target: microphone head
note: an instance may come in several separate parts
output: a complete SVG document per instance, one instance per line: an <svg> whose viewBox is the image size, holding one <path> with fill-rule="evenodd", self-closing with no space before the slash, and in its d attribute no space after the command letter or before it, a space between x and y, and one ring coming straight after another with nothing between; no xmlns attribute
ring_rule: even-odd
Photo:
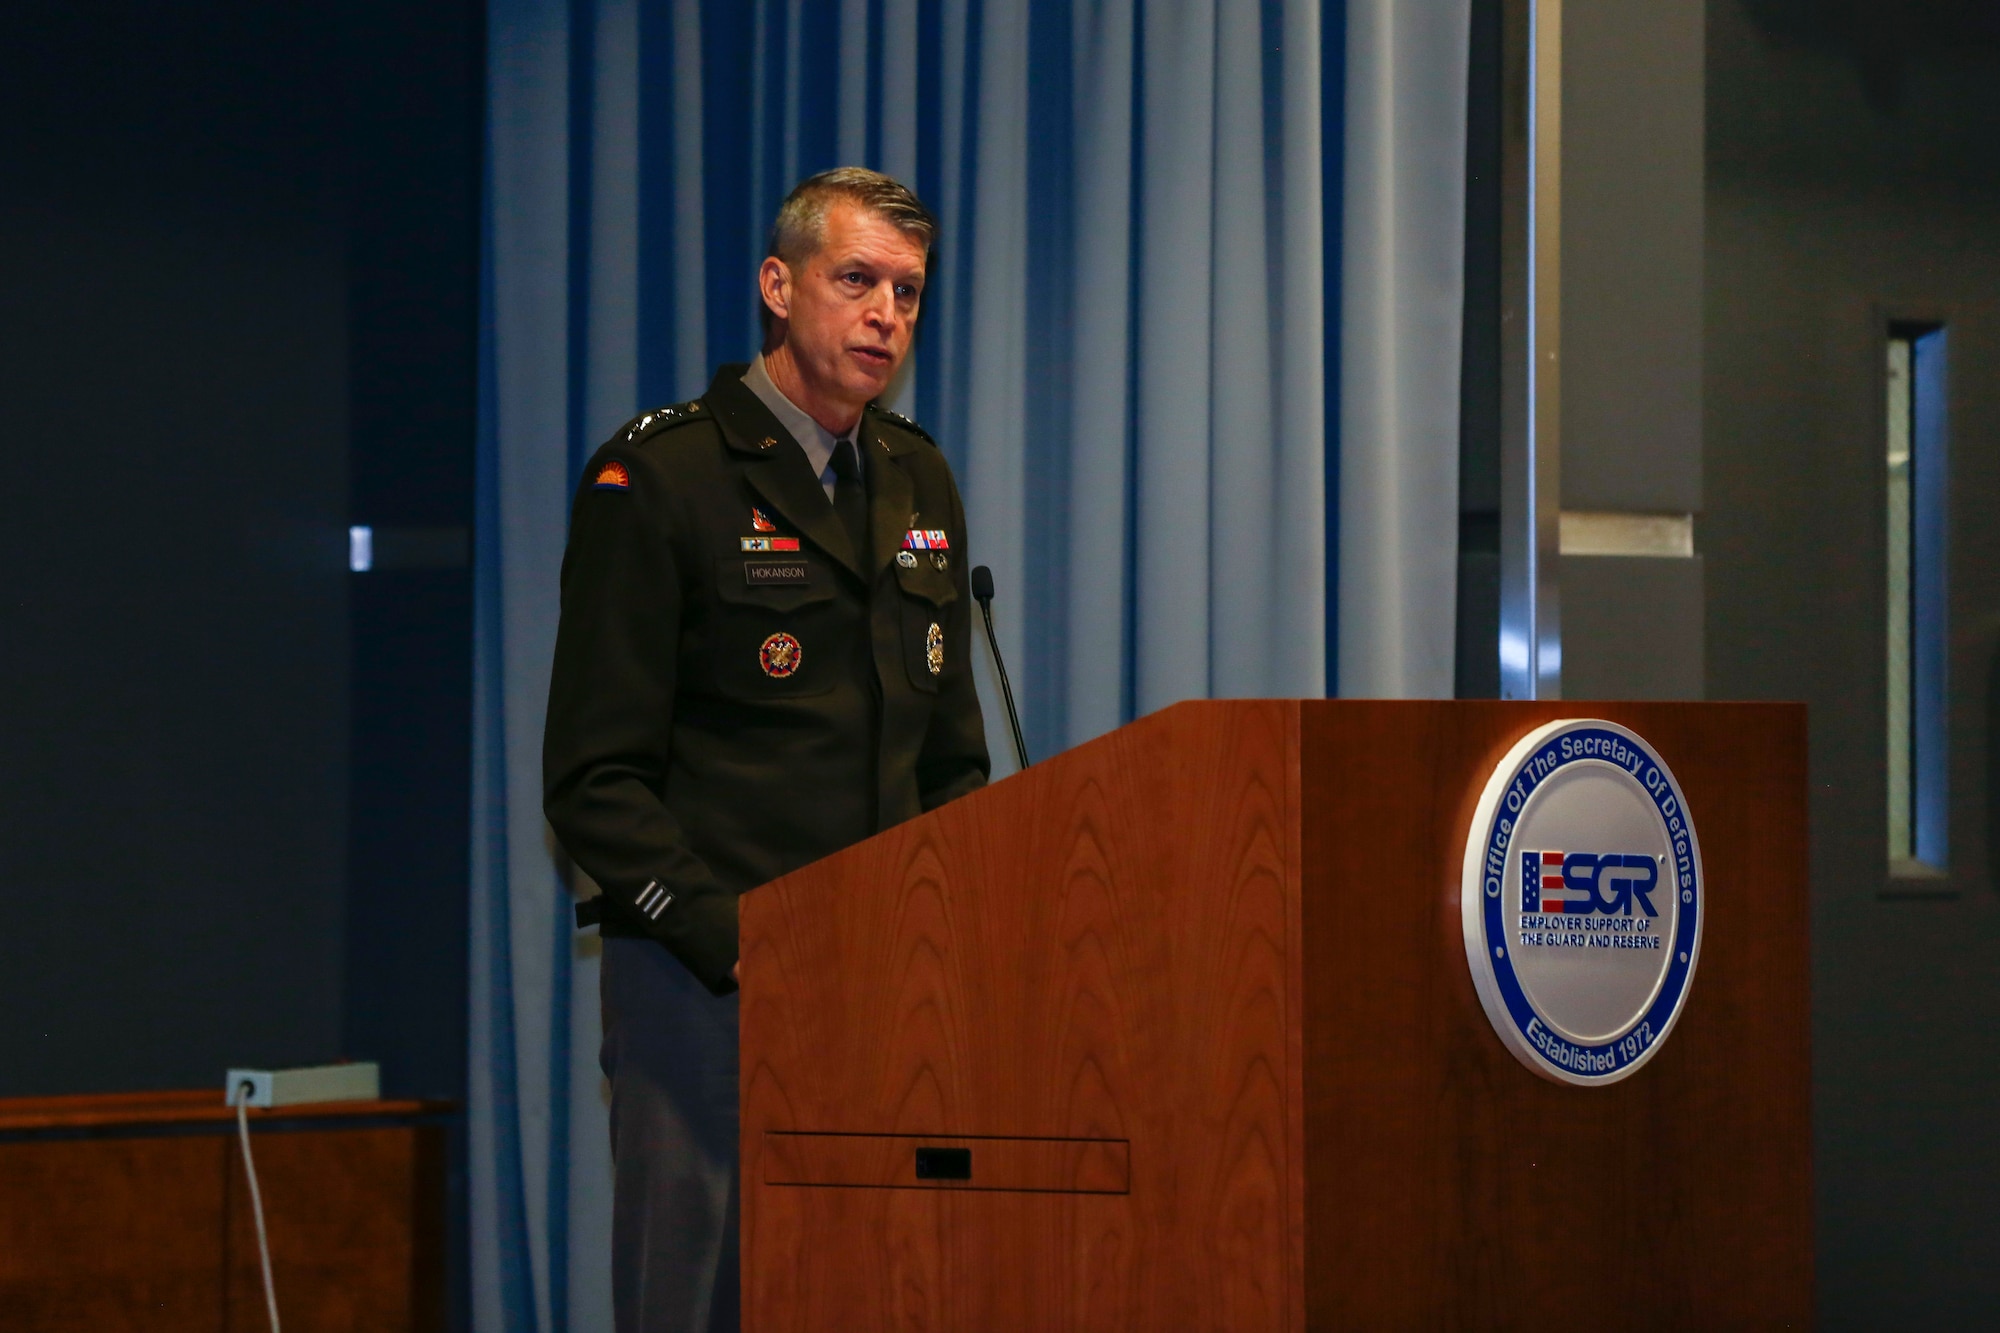
<svg viewBox="0 0 2000 1333"><path fill-rule="evenodd" d="M981 602L990 601L994 595L994 581L989 567L981 565L973 568L970 573L970 589L975 599Z"/></svg>

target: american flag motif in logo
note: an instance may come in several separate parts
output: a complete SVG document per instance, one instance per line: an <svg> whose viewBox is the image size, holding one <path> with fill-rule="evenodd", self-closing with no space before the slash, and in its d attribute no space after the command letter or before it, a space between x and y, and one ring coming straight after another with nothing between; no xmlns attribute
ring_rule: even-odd
<svg viewBox="0 0 2000 1333"><path fill-rule="evenodd" d="M1560 913L1572 910L1586 913L1592 911L1593 903L1589 888L1572 889L1567 886L1563 872L1565 853L1558 851L1527 851L1522 853L1522 912Z"/></svg>

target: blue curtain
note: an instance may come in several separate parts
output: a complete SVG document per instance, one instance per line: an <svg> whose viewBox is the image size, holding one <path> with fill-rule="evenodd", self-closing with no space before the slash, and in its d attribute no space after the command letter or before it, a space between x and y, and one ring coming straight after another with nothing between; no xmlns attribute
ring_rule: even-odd
<svg viewBox="0 0 2000 1333"><path fill-rule="evenodd" d="M1470 37L1470 0L1347 0L1343 211L1337 429L1339 514L1334 585L1339 614L1335 674L1341 694L1352 697L1451 697L1454 688L1466 130L1466 98Z"/></svg>
<svg viewBox="0 0 2000 1333"><path fill-rule="evenodd" d="M473 934L472 1148L475 1326L484 1331L608 1328L608 1159L598 1072L595 947L569 929L570 887L540 814L539 747L569 493L586 453L633 413L700 394L716 364L756 352L754 277L769 219L788 186L815 169L862 162L910 182L942 218L917 349L891 400L940 439L968 498L970 558L995 570L1001 635L1032 751L1043 756L1182 698L1328 692L1331 457L1325 428L1339 388L1328 369L1339 305L1344 19L1314 0L491 0L479 499ZM989 661L982 684L997 775L1012 763Z"/></svg>

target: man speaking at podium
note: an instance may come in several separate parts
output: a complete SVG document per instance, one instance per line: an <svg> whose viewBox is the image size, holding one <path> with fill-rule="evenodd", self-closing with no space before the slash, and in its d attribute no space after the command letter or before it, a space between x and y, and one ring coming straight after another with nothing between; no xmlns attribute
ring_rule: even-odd
<svg viewBox="0 0 2000 1333"><path fill-rule="evenodd" d="M644 414L619 429L588 463L572 510L544 748L545 811L566 852L602 887L604 1070L610 1080L614 1164L613 1291L618 1333L737 1328L737 894L983 785L989 764L972 674L964 509L944 457L920 426L876 406L910 349L937 224L912 191L875 172L845 167L806 179L781 204L758 276L764 331L762 354L749 366L722 366L702 399Z"/></svg>

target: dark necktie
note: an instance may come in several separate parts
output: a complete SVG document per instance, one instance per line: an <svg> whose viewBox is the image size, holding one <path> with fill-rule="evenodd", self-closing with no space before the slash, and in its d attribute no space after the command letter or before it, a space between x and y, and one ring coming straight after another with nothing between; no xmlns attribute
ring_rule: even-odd
<svg viewBox="0 0 2000 1333"><path fill-rule="evenodd" d="M870 562L868 531L868 502L854 442L850 439L836 441L831 463L836 476L834 507L848 533L859 564L866 570Z"/></svg>

